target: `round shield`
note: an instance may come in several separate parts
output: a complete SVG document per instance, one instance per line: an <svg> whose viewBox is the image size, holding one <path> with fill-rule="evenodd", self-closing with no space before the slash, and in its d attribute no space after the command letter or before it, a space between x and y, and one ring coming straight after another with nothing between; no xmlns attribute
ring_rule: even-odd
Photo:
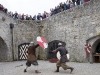
<svg viewBox="0 0 100 75"><path fill-rule="evenodd" d="M61 57L59 51L57 53L57 58L60 60ZM70 55L69 57L69 54L66 54L68 59L69 59Z"/></svg>
<svg viewBox="0 0 100 75"><path fill-rule="evenodd" d="M48 47L47 41L45 40L46 39L40 36L38 36L37 39L37 41L40 46L40 47L44 48L44 49Z"/></svg>

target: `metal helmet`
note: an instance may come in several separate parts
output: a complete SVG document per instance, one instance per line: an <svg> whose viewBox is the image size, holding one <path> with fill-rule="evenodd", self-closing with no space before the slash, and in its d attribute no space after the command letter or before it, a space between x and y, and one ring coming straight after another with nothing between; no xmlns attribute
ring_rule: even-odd
<svg viewBox="0 0 100 75"><path fill-rule="evenodd" d="M29 45L30 46L32 46L34 43L32 40Z"/></svg>
<svg viewBox="0 0 100 75"><path fill-rule="evenodd" d="M58 46L61 46L62 44L63 43L58 43Z"/></svg>

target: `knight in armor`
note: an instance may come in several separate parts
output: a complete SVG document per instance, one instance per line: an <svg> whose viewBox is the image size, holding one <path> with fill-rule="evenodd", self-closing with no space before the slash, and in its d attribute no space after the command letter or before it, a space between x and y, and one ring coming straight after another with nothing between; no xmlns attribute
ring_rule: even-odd
<svg viewBox="0 0 100 75"><path fill-rule="evenodd" d="M71 72L75 69L74 68L67 65L67 64L65 63L69 61L66 54L68 54L68 52L64 46L62 46L62 43L58 43L58 48L57 49L52 51L53 52L58 52L59 51L61 57L60 60L58 60L56 64L57 70L54 72L59 72L59 68L61 67L65 70L70 69L72 71L69 73L73 73Z"/></svg>
<svg viewBox="0 0 100 75"><path fill-rule="evenodd" d="M28 54L28 56L26 64L26 69L24 69L24 72L27 72L27 68L31 66L31 64L35 66L35 73L42 73L38 71L38 64L36 56L36 55L35 51L36 53L36 48L39 47L39 44L36 44L36 45L32 42L30 42L29 47L27 52Z"/></svg>

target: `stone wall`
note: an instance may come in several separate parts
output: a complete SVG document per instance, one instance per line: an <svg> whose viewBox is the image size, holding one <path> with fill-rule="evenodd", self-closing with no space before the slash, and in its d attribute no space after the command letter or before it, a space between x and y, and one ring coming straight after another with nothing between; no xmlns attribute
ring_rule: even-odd
<svg viewBox="0 0 100 75"><path fill-rule="evenodd" d="M45 21L42 21L42 24L46 26L45 30L49 32L46 32L44 31L45 36L46 35L48 35L47 38L49 42L53 40L58 40L65 41L67 45L66 47L67 47L70 54L71 61L86 61L86 57L84 47L85 43L86 45L86 40L91 37L97 35L100 31L100 19L99 21L100 17L100 13L99 9L100 9L99 1L98 0L94 0L90 2L84 4L71 9L60 13L51 17Z"/></svg>
<svg viewBox="0 0 100 75"><path fill-rule="evenodd" d="M18 20L16 23L15 27L14 28L14 47L16 55L15 53L15 56L16 60L18 56L18 45L25 43L30 43L32 40L34 43L38 43L36 41L36 37L39 36L39 31L38 26L39 26L37 22L33 21L35 22L29 21L24 21Z"/></svg>
<svg viewBox="0 0 100 75"><path fill-rule="evenodd" d="M68 49L70 56L70 61L86 62L86 56L84 48L85 43L86 45L86 40L93 36L97 35L100 31L100 10L100 1L98 0L91 0L91 1L82 5L78 6L77 6L66 11L64 11L48 18L41 21L28 21L14 20L1 12L0 13L0 24L1 24L0 28L2 33L0 33L0 37L4 40L7 45L9 52L8 50L8 55L10 59L11 57L11 35L9 27L9 23L14 23L14 55L14 59L18 60L18 45L22 44L23 43L28 43L33 40L36 44L36 37L38 36L42 36L46 38L48 43L54 40L58 40L63 41L66 43L66 48ZM46 50L41 49L43 48L38 48L38 50L37 52L40 57L40 59L42 59L46 58ZM2 15L3 16L7 19L3 22L1 19Z"/></svg>
<svg viewBox="0 0 100 75"><path fill-rule="evenodd" d="M12 61L12 35L10 27L10 25L9 25L12 21L14 24L14 20L1 11L0 12L0 40L3 40L1 41L0 42L0 57L4 57L2 59L7 59L4 61ZM0 62L1 61L3 60L0 60ZM3 19L4 19L4 20L3 21ZM4 53L5 53L5 54L4 55Z"/></svg>

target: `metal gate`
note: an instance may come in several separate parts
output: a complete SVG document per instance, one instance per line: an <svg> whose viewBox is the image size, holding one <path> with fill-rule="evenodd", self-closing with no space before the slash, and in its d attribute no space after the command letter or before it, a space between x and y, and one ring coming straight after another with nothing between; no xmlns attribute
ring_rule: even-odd
<svg viewBox="0 0 100 75"><path fill-rule="evenodd" d="M48 43L48 56L47 57L48 59L57 58L56 54L58 53L53 53L52 51L58 48L58 43L61 42L64 47L66 44L67 43L57 40L55 40Z"/></svg>
<svg viewBox="0 0 100 75"><path fill-rule="evenodd" d="M24 44L20 44L18 47L18 60L26 60L27 58L27 54L28 56L27 52L29 45L29 43L22 43Z"/></svg>

